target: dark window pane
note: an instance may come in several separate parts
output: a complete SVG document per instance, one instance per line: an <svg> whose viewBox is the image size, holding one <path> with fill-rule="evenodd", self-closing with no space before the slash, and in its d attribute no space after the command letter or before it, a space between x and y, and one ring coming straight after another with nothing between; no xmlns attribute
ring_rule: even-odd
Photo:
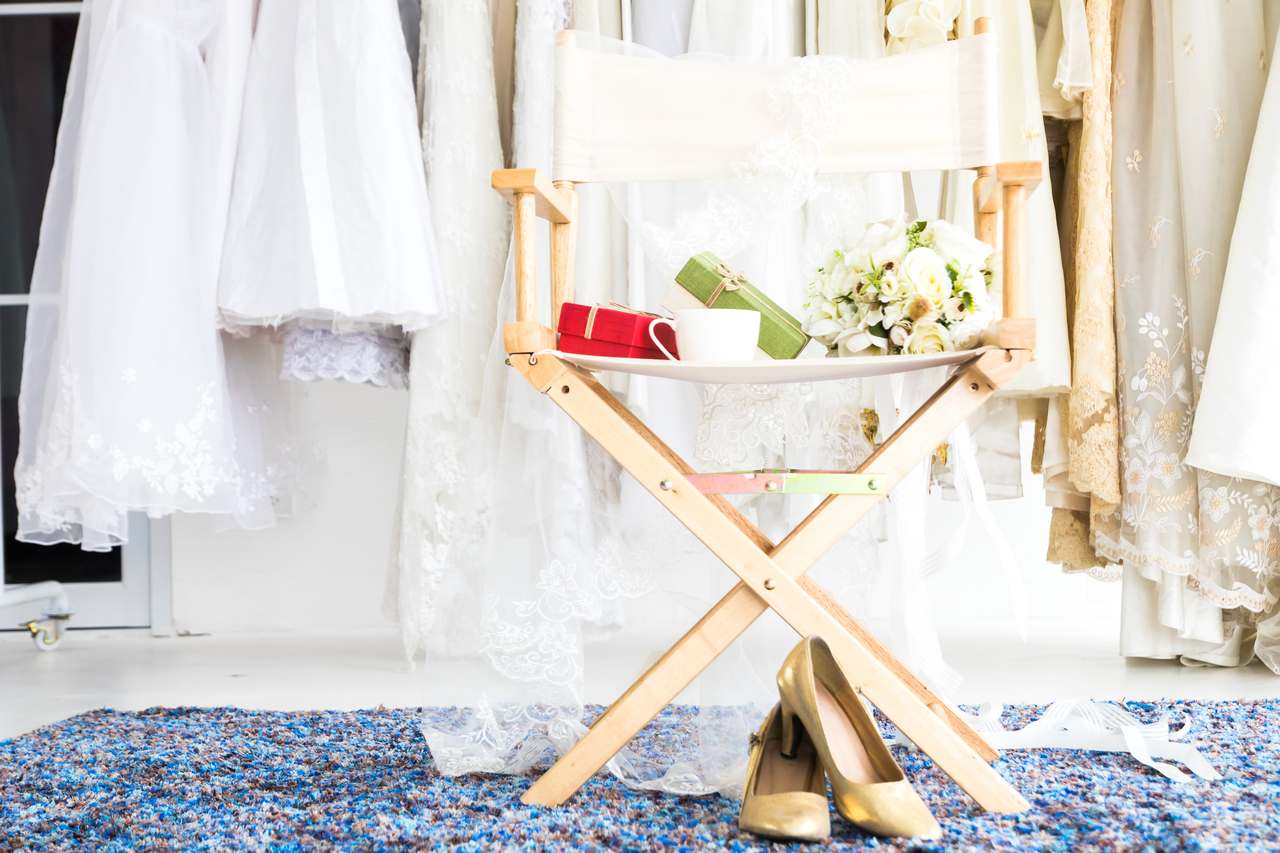
<svg viewBox="0 0 1280 853"><path fill-rule="evenodd" d="M77 15L0 15L0 294L28 293L66 83L78 20ZM19 440L17 410L25 332L26 307L0 306L0 444L4 569L4 583L28 583L51 579L66 582L119 582L121 578L120 549L107 553L87 553L72 545L44 546L16 542L17 522L14 470Z"/></svg>
<svg viewBox="0 0 1280 853"><path fill-rule="evenodd" d="M39 236L39 231L77 23L78 15L0 15L0 294L25 293L28 289Z"/></svg>

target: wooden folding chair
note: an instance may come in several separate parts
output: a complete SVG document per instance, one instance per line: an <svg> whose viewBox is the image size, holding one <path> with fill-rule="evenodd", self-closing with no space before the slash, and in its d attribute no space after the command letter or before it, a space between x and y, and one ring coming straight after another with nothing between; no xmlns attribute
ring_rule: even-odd
<svg viewBox="0 0 1280 853"><path fill-rule="evenodd" d="M977 236L993 246L998 214L1003 208L1003 318L984 334L985 349L958 366L942 387L859 467L860 484L829 496L781 542L774 544L719 494L703 494L691 481L694 471L576 361L582 357L556 352L556 333L539 322L535 251L535 216L551 221L552 316L557 322L561 305L573 297L577 182L724 176L723 166L707 165L719 152L702 147L682 160L678 175L660 175L649 166L633 169L594 156L575 165L565 146L590 145L592 138L562 139L562 122L572 122L573 83L564 74L591 73L583 98L623 97L629 109L643 111L646 97L661 99L663 91L639 92L623 72L633 63L658 81L671 70L654 61L610 56L595 70L580 71L590 52L576 48L574 32L560 33L557 49L557 178L554 185L533 169L494 171L492 186L514 203L517 321L503 327L510 365L570 416L739 577L740 581L597 720L588 732L522 796L527 804L559 805L568 799L764 612L772 608L801 635L820 635L828 642L857 689L981 805L990 811L1010 813L1029 809L1029 803L988 764L999 754L805 573L892 489L1033 356L1035 320L1024 319L1022 225L1023 199L1040 181L1040 163L1005 163L993 167L964 161L976 151L994 152L994 116L987 117L982 144L956 143L946 155L914 168L979 168L974 197ZM982 109L994 110L994 39L981 19L975 37L919 53L926 74L965 74L957 88L978 87ZM832 172L905 171L881 152L874 163L858 159L848 138L834 138L824 151L822 170ZM911 55L855 66L866 71L856 85L897 86ZM617 138L632 150L647 141L633 136L662 123L657 113ZM699 86L697 63L679 63L680 86ZM746 85L768 86L768 70L758 66L748 71ZM911 369L912 356L900 356L903 371ZM723 123L750 120L725 113ZM671 134L654 143L672 144Z"/></svg>

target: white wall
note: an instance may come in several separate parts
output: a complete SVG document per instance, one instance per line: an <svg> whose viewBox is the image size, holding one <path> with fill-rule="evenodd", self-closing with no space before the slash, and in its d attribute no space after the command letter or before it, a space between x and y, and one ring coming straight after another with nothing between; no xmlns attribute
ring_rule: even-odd
<svg viewBox="0 0 1280 853"><path fill-rule="evenodd" d="M281 519L277 527L258 531L216 531L208 516L175 514L172 523L173 612L177 632L195 634L252 631L394 629L380 613L393 520L397 501L408 397L406 392L335 382L321 382L308 386L300 415L310 423L324 452L326 471L319 479L312 506L296 517Z"/></svg>
<svg viewBox="0 0 1280 853"><path fill-rule="evenodd" d="M313 508L268 530L216 532L208 517L179 514L173 520L173 605L176 630L183 633L319 630L396 630L381 614L382 593L398 493L407 393L339 383L319 383L308 388L307 410L328 459ZM1033 637L1090 629L1118 630L1119 586L1067 575L1045 562L1050 511L1045 505L1039 477L1029 470L1031 430L1029 423L1023 430L1024 498L992 503L992 513L1013 550L1030 611ZM985 530L974 516L958 560L929 582L935 617L943 634L980 632L997 640L1019 643L1011 615L1011 594ZM930 505L931 545L938 546L961 523L960 504L942 500L936 490ZM868 623L881 637L887 637L889 602L888 580L882 575L869 602ZM669 605L663 614L645 613L650 620L687 619L679 609Z"/></svg>

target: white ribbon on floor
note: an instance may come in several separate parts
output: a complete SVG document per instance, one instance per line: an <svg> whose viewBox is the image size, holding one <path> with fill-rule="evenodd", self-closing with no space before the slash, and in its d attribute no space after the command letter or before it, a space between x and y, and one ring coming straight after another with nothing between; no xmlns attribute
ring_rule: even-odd
<svg viewBox="0 0 1280 853"><path fill-rule="evenodd" d="M1169 715L1164 715L1154 723L1143 723L1117 704L1080 699L1053 703L1039 719L1018 730L1007 730L1001 722L1004 705L984 702L976 716L956 711L996 749L1023 749L1054 748L1092 751L1127 752L1140 762L1176 782L1191 782L1192 778L1175 766L1154 759L1161 758L1179 761L1200 778L1214 780L1224 778L1191 743L1180 742L1190 731L1189 719L1180 729L1171 730ZM900 732L895 731L891 744L912 745Z"/></svg>

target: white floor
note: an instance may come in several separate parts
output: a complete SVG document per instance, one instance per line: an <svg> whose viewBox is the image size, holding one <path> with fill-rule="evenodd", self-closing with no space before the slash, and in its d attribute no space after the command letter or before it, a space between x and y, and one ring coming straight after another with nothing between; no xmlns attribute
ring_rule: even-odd
<svg viewBox="0 0 1280 853"><path fill-rule="evenodd" d="M421 663L412 671L404 661L398 639L393 633L309 634L291 633L155 638L138 633L73 631L54 652L39 653L24 634L0 633L0 740L97 707L138 710L154 706L231 706L288 710L419 706L422 702L427 672ZM1172 661L1126 661L1116 655L1115 625L1102 622L1082 625L1039 623L1025 646L1003 626L940 630L947 660L966 677L958 701L1047 701L1072 698L1127 699L1189 698L1223 699L1280 697L1280 677L1258 664L1240 669L1188 668ZM587 686L587 700L606 702L617 696L644 666L651 653L619 654L617 666L593 666ZM460 697L471 694L466 663L431 671L435 683L449 682Z"/></svg>

